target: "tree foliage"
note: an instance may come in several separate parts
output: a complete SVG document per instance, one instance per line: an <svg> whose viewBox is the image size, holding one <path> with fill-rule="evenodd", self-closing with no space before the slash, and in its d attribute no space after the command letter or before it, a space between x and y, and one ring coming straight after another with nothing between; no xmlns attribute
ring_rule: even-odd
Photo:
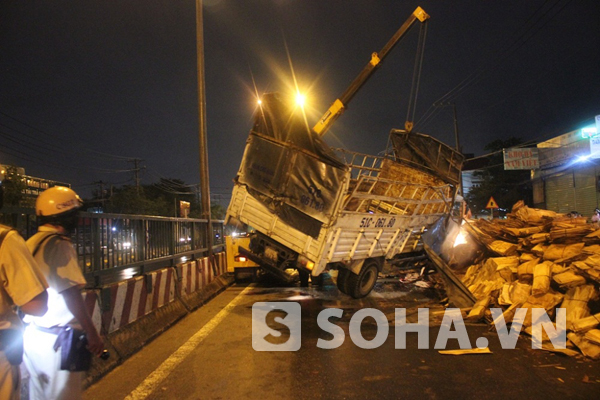
<svg viewBox="0 0 600 400"><path fill-rule="evenodd" d="M104 211L111 213L176 217L180 217L180 201L185 201L190 203L190 208L189 217L194 218L201 218L201 207L193 186L187 185L184 181L177 179L169 179L161 178L159 182L151 185L140 185L139 188L133 185L127 185L117 188L111 190L112 194L108 196L109 198L104 200ZM225 208L219 204L213 204L211 207L211 218L216 219L223 219L225 215ZM97 196L95 200L99 200Z"/></svg>
<svg viewBox="0 0 600 400"><path fill-rule="evenodd" d="M17 167L12 166L8 166L4 175L4 180L2 181L3 199L4 204L14 206L19 205L23 198L23 194L27 187L27 185L23 178L18 172Z"/></svg>
<svg viewBox="0 0 600 400"><path fill-rule="evenodd" d="M505 140L496 140L486 145L484 149L490 152L488 165L485 169L475 172L474 175L482 180L481 186L471 188L467 196L467 201L476 214L485 209L490 198L492 196L501 209L510 210L517 201L522 200L527 204L532 205L532 189L529 170L504 170L502 149L514 147L522 144L522 139L512 137Z"/></svg>
<svg viewBox="0 0 600 400"><path fill-rule="evenodd" d="M226 210L221 204L211 204L211 218L217 220L222 220L225 218Z"/></svg>
<svg viewBox="0 0 600 400"><path fill-rule="evenodd" d="M161 197L149 197L146 192L146 187L142 185L139 189L135 186L127 185L114 190L113 194L105 204L105 212L124 214L148 215L161 216L174 216L173 210L169 215L168 206L166 200Z"/></svg>

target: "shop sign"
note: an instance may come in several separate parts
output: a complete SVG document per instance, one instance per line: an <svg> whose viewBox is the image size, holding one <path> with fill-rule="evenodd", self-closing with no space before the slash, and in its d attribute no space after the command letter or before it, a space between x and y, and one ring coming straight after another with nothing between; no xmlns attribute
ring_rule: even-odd
<svg viewBox="0 0 600 400"><path fill-rule="evenodd" d="M503 150L504 160L504 170L530 170L539 168L538 148L510 148Z"/></svg>

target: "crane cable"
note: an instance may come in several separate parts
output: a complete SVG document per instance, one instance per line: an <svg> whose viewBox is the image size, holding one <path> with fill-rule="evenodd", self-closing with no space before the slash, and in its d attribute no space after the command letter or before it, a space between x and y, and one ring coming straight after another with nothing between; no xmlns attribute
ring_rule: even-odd
<svg viewBox="0 0 600 400"><path fill-rule="evenodd" d="M544 9L552 0L546 0L543 4L536 9L527 19L519 29L517 35L507 39L493 57L493 58L483 64L461 81L458 85L436 100L415 124L422 129L433 120L439 108L434 105L444 102L449 102L459 97L468 88L480 82L487 75L496 70L500 69L502 64L509 60L509 56L521 48L533 37L570 4L573 0L567 0L561 7L560 3L564 0L554 0L544 12Z"/></svg>
<svg viewBox="0 0 600 400"><path fill-rule="evenodd" d="M405 125L405 129L408 131L412 130L415 115L421 75L424 55L424 52L428 26L427 21L422 23L419 31L419 35L416 55L415 56L415 60L408 107L407 108L407 113Z"/></svg>

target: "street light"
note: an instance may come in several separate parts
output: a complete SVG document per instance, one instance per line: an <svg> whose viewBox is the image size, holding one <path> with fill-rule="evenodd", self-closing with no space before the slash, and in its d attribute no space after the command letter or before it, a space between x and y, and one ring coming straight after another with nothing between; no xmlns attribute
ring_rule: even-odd
<svg viewBox="0 0 600 400"><path fill-rule="evenodd" d="M304 108L305 103L306 99L306 96L300 93L297 93L296 98L296 104L302 108Z"/></svg>

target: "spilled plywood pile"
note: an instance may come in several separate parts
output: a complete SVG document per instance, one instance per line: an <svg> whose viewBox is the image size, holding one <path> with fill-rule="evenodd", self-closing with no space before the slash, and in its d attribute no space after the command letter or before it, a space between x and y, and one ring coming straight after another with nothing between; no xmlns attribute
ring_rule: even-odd
<svg viewBox="0 0 600 400"><path fill-rule="evenodd" d="M566 309L568 346L576 348L587 357L600 360L600 303L599 299L600 275L600 226L587 222L585 218L573 218L549 211L530 208L519 201L505 220L479 220L464 224L470 237L486 249L485 255L471 265L461 279L478 301L467 316L471 321L484 320L492 321L491 308L502 308L505 321L509 324L518 308L544 308L550 317L554 319L557 307ZM531 313L529 309L521 331L531 334Z"/></svg>

